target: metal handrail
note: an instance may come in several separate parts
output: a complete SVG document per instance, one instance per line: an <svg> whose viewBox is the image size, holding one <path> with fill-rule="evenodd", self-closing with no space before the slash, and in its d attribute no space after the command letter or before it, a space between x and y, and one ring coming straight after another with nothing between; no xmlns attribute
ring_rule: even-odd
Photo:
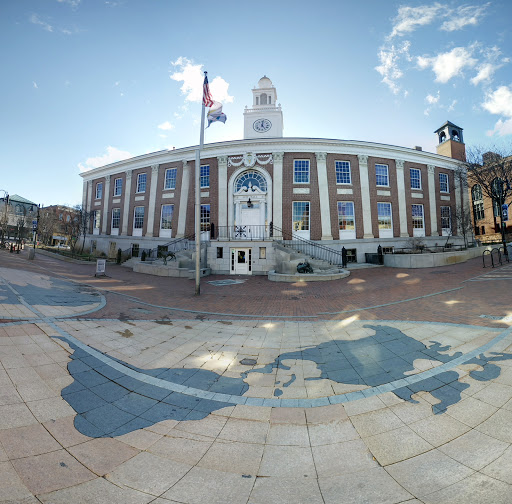
<svg viewBox="0 0 512 504"><path fill-rule="evenodd" d="M291 232L284 233L282 229L276 226L272 226L271 230L271 234L277 242L289 247L301 253L303 253L315 259L323 260L332 265L343 265L342 253L341 251L325 246L304 238ZM281 235L281 240L275 238Z"/></svg>
<svg viewBox="0 0 512 504"><path fill-rule="evenodd" d="M166 244L160 245L154 248L139 248L137 257L141 255L144 251L146 254L146 258L155 259L159 257L159 252L167 248L167 253L174 253L178 252L182 250L187 250L191 247L190 243L195 241L195 234L191 234L175 240L172 240ZM133 247L131 247L122 251L122 256L130 258L134 257L133 252Z"/></svg>
<svg viewBox="0 0 512 504"><path fill-rule="evenodd" d="M270 225L234 225L230 226L218 226L214 228L215 236L212 236L212 239L219 240L236 240L259 241L268 240L272 238L270 233L271 227Z"/></svg>

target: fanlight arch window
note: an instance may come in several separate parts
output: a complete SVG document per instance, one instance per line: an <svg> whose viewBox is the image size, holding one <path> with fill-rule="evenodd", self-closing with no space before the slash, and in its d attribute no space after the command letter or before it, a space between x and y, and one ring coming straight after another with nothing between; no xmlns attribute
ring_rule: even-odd
<svg viewBox="0 0 512 504"><path fill-rule="evenodd" d="M235 193L244 192L253 192L257 187L261 192L266 193L267 191L267 184L264 176L260 173L251 169L250 171L246 171L239 175L235 182Z"/></svg>

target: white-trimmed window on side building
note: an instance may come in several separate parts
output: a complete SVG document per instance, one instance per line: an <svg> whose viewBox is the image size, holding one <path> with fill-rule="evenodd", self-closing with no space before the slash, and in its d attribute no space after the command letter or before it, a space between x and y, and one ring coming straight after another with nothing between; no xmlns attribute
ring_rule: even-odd
<svg viewBox="0 0 512 504"><path fill-rule="evenodd" d="M113 208L112 211L111 231L111 235L117 235L119 234L120 222L121 214L120 212L120 208Z"/></svg>
<svg viewBox="0 0 512 504"><path fill-rule="evenodd" d="M173 189L177 188L176 187L177 168L170 168L165 171L165 175L164 190Z"/></svg>
<svg viewBox="0 0 512 504"><path fill-rule="evenodd" d="M100 234L101 220L101 210L94 210L93 213L93 234L97 235Z"/></svg>
<svg viewBox="0 0 512 504"><path fill-rule="evenodd" d="M161 209L160 232L160 237L172 237L172 219L173 215L174 205L162 205Z"/></svg>
<svg viewBox="0 0 512 504"><path fill-rule="evenodd" d="M310 181L310 160L294 160L294 184L308 184Z"/></svg>
<svg viewBox="0 0 512 504"><path fill-rule="evenodd" d="M135 207L134 210L133 234L133 236L142 236L143 227L144 225L145 207L141 206L139 207Z"/></svg>
<svg viewBox="0 0 512 504"><path fill-rule="evenodd" d="M336 184L351 184L351 170L349 161L335 161Z"/></svg>
<svg viewBox="0 0 512 504"><path fill-rule="evenodd" d="M416 237L425 237L424 214L424 209L422 204L412 204L412 214L413 236Z"/></svg>
<svg viewBox="0 0 512 504"><path fill-rule="evenodd" d="M296 201L291 205L293 205L292 218L292 229L293 233L300 235L304 238L309 239L310 235L310 201Z"/></svg>
<svg viewBox="0 0 512 504"><path fill-rule="evenodd" d="M208 165L202 165L200 168L200 188L209 188L210 186L210 166Z"/></svg>
<svg viewBox="0 0 512 504"><path fill-rule="evenodd" d="M122 178L116 178L114 181L114 191L113 195L116 196L121 196L122 192Z"/></svg>
<svg viewBox="0 0 512 504"><path fill-rule="evenodd" d="M146 173L139 173L137 177L137 185L136 192L139 193L143 193L146 191L147 175Z"/></svg>
<svg viewBox="0 0 512 504"><path fill-rule="evenodd" d="M100 199L102 198L102 194L103 184L102 182L96 184L95 193L95 199Z"/></svg>
<svg viewBox="0 0 512 504"><path fill-rule="evenodd" d="M381 164L377 164L375 165L376 177L376 185L382 187L389 187L389 170L388 165Z"/></svg>
<svg viewBox="0 0 512 504"><path fill-rule="evenodd" d="M442 235L444 236L448 236L452 234L451 210L451 206L441 206L440 210Z"/></svg>
<svg viewBox="0 0 512 504"><path fill-rule="evenodd" d="M201 236L201 240L207 241L210 239L211 219L210 204L202 204L200 208L200 222Z"/></svg>
<svg viewBox="0 0 512 504"><path fill-rule="evenodd" d="M449 182L448 175L444 173L439 173L440 192L444 193L448 193L449 191Z"/></svg>
<svg viewBox="0 0 512 504"><path fill-rule="evenodd" d="M421 180L421 173L420 169L410 168L410 185L411 189L416 189L420 190L422 189Z"/></svg>
<svg viewBox="0 0 512 504"><path fill-rule="evenodd" d="M338 202L338 211L339 233L339 239L355 239L356 237L355 227L354 202Z"/></svg>
<svg viewBox="0 0 512 504"><path fill-rule="evenodd" d="M379 233L379 238L393 238L392 213L392 208L391 203L385 202L377 202L377 213Z"/></svg>

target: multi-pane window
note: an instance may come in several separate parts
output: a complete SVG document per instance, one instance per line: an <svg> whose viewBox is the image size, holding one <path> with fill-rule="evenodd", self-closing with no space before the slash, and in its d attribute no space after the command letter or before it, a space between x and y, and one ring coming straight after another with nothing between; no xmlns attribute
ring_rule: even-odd
<svg viewBox="0 0 512 504"><path fill-rule="evenodd" d="M120 213L120 208L113 208L112 211L112 226L111 224L112 229L119 229L120 225L120 218L121 214Z"/></svg>
<svg viewBox="0 0 512 504"><path fill-rule="evenodd" d="M299 202L293 202L293 222L292 220L293 227L293 231L309 231L310 227L310 203L301 201Z"/></svg>
<svg viewBox="0 0 512 504"><path fill-rule="evenodd" d="M95 210L93 216L93 225L95 229L99 229L101 224L101 211L99 210Z"/></svg>
<svg viewBox="0 0 512 504"><path fill-rule="evenodd" d="M294 160L294 183L309 183L310 179L310 164L309 160Z"/></svg>
<svg viewBox="0 0 512 504"><path fill-rule="evenodd" d="M174 205L162 205L161 214L161 223L160 228L163 229L170 229L172 228L171 224L173 213Z"/></svg>
<svg viewBox="0 0 512 504"><path fill-rule="evenodd" d="M114 191L113 195L116 196L120 196L122 193L122 178L116 178L114 181Z"/></svg>
<svg viewBox="0 0 512 504"><path fill-rule="evenodd" d="M200 188L206 188L210 187L210 166L208 165L204 165L200 167Z"/></svg>
<svg viewBox="0 0 512 504"><path fill-rule="evenodd" d="M134 229L142 229L144 224L144 218L145 208L141 206L142 207L135 207L134 212Z"/></svg>
<svg viewBox="0 0 512 504"><path fill-rule="evenodd" d="M444 173L439 173L440 192L448 193L449 192L448 175Z"/></svg>
<svg viewBox="0 0 512 504"><path fill-rule="evenodd" d="M424 222L423 205L419 204L413 204L412 207L412 219L413 229L423 229L424 227Z"/></svg>
<svg viewBox="0 0 512 504"><path fill-rule="evenodd" d="M139 173L137 179L137 188L136 192L139 193L144 193L146 190L147 174L145 173Z"/></svg>
<svg viewBox="0 0 512 504"><path fill-rule="evenodd" d="M384 186L388 187L389 186L388 165L378 164L375 165L376 175L376 185L379 186Z"/></svg>
<svg viewBox="0 0 512 504"><path fill-rule="evenodd" d="M475 221L479 220L484 219L484 211L483 194L482 189L480 185L477 184L472 187L471 191L473 208L474 219Z"/></svg>
<svg viewBox="0 0 512 504"><path fill-rule="evenodd" d="M440 211L441 209L441 226L442 230L446 230L448 233L451 229L451 210L450 206L441 206Z"/></svg>
<svg viewBox="0 0 512 504"><path fill-rule="evenodd" d="M354 202L338 202L338 213L339 229L342 231L354 231L355 229Z"/></svg>
<svg viewBox="0 0 512 504"><path fill-rule="evenodd" d="M410 183L411 189L421 189L421 172L419 169L411 168L410 171Z"/></svg>
<svg viewBox="0 0 512 504"><path fill-rule="evenodd" d="M379 230L388 230L392 229L391 207L391 203L377 202L378 218L378 222Z"/></svg>
<svg viewBox="0 0 512 504"><path fill-rule="evenodd" d="M165 176L164 189L175 189L176 187L177 168L170 168L165 171Z"/></svg>
<svg viewBox="0 0 512 504"><path fill-rule="evenodd" d="M200 225L201 231L209 231L210 229L210 205L208 204L204 204L206 205L201 205L200 212Z"/></svg>
<svg viewBox="0 0 512 504"><path fill-rule="evenodd" d="M346 161L335 161L336 177L336 184L351 184L351 179L350 162Z"/></svg>
<svg viewBox="0 0 512 504"><path fill-rule="evenodd" d="M101 199L102 197L103 182L102 184L101 182L96 184L96 191L95 198L97 199Z"/></svg>

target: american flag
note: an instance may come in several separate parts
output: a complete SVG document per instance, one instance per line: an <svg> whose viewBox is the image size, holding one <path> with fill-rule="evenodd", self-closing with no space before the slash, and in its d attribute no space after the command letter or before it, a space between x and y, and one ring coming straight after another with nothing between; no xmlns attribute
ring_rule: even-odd
<svg viewBox="0 0 512 504"><path fill-rule="evenodd" d="M203 102L206 107L210 107L213 105L214 101L210 93L207 75L205 71L205 77L203 87Z"/></svg>

